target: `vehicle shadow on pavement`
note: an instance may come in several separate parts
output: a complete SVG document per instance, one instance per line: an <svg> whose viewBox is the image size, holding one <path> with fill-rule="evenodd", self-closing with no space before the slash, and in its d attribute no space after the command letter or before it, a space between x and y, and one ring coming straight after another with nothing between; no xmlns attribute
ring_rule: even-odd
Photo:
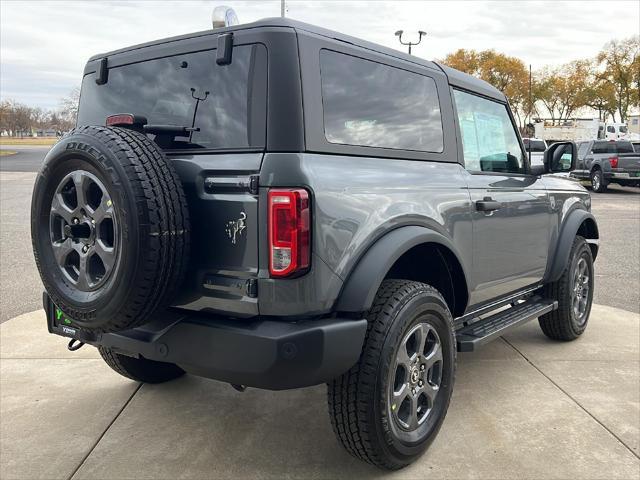
<svg viewBox="0 0 640 480"><path fill-rule="evenodd" d="M615 185L609 185L607 189L604 193L597 193L593 192L590 188L587 189L591 194L593 196L607 195L608 194L624 196L625 195L635 195L640 194L640 188L636 187L627 187Z"/></svg>
<svg viewBox="0 0 640 480"><path fill-rule="evenodd" d="M192 478L417 478L598 478L606 465L608 478L636 478L640 467L640 433L639 354L640 316L612 308L596 306L590 327L580 340L569 343L551 342L544 337L535 321L473 354L459 354L456 387L444 426L428 452L410 467L395 473L386 473L348 456L334 437L327 411L325 386L279 392L250 389L240 394L226 384L189 375L162 385L141 385L119 377L104 364L92 346L73 353L66 351L65 342L46 334L41 311L2 325L2 478L69 478L126 478L157 479Z"/></svg>
<svg viewBox="0 0 640 480"><path fill-rule="evenodd" d="M573 357L578 361L568 367L572 371L580 370L584 347L592 351L600 332L586 338L581 349L579 343L566 344L548 341L534 321L512 337L494 342L476 354L459 354L456 387L451 406L441 432L425 456L404 470L389 474L352 458L339 445L332 432L327 411L325 386L282 392L271 392L252 389L240 394L226 384L188 376L166 385L144 385L109 430L78 472L77 478L131 477L142 478L382 478L493 478L504 477L561 478L588 477L606 465L617 465L610 471L610 478L631 476L639 469L637 431L630 438L636 449L636 456L559 387L563 380L561 376L553 380L519 353L524 351L542 365L549 354L555 364L563 357ZM608 399L610 405L619 405L620 426L632 425L638 414L637 392L633 394L638 368L637 361L629 365L617 365L613 374L608 367L599 373L619 387ZM620 359L632 358L638 347L635 343ZM577 453L589 451L589 459ZM605 380L591 377L590 383Z"/></svg>

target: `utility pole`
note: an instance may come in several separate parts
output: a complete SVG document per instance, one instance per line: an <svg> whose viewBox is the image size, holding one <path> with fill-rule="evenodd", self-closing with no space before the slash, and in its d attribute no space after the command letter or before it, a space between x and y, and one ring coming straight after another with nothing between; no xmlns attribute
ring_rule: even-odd
<svg viewBox="0 0 640 480"><path fill-rule="evenodd" d="M281 0L281 17L284 18L285 16L285 0Z"/></svg>
<svg viewBox="0 0 640 480"><path fill-rule="evenodd" d="M417 42L406 42L406 43L402 41L403 30L399 30L395 32L395 36L399 37L399 42L403 45L408 46L408 52L411 56L412 51L412 47L413 45L417 45L420 43L423 36L426 36L426 32L422 31L419 31L419 38Z"/></svg>

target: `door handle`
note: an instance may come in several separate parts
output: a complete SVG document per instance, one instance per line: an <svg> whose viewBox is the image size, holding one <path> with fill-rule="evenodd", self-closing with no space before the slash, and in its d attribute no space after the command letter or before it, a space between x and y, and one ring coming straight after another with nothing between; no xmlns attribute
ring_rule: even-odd
<svg viewBox="0 0 640 480"><path fill-rule="evenodd" d="M490 212L498 210L501 208L501 203L494 200L490 197L484 197L483 199L475 202L476 206L476 210L486 212Z"/></svg>

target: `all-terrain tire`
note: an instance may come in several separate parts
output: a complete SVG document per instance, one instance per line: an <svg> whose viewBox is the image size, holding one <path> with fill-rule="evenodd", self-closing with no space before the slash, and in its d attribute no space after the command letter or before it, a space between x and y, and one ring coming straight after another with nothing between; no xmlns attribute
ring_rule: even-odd
<svg viewBox="0 0 640 480"><path fill-rule="evenodd" d="M591 182L592 190L597 193L604 193L607 189L607 184L603 174L602 169L597 168L592 171L590 176Z"/></svg>
<svg viewBox="0 0 640 480"><path fill-rule="evenodd" d="M186 199L178 176L162 150L144 134L118 127L84 126L71 131L51 149L36 180L33 194L31 226L34 255L45 288L52 300L78 328L96 332L112 332L136 327L149 321L155 312L165 307L171 302L185 275L189 254L189 216ZM98 248L105 250L98 236L105 234L112 243L109 261L100 268ZM110 214L110 228L102 228L93 215L99 209ZM89 203L90 193L96 203L93 207L79 208L83 181L89 185L81 198ZM72 250L64 257L59 253L60 245ZM72 233L79 228L84 228L86 233ZM90 267L99 273L87 274ZM94 288L86 278L96 282ZM62 197L64 208L60 207ZM75 235L85 235L78 239Z"/></svg>
<svg viewBox="0 0 640 480"><path fill-rule="evenodd" d="M426 284L404 280L385 280L380 287L371 309L368 313L368 326L361 356L358 363L347 372L328 384L328 406L334 433L347 451L355 457L384 469L395 470L405 467L421 455L428 447L440 429L448 408L454 381L456 357L455 336L452 317L445 301L437 290ZM438 334L442 348L442 367L440 388L433 405L432 413L414 433L401 432L392 413L388 392L391 385L398 348L406 334L420 324L426 317Z"/></svg>
<svg viewBox="0 0 640 480"><path fill-rule="evenodd" d="M178 378L186 372L176 365L169 363L155 361L143 358L137 358L131 357L117 353L110 348L99 346L98 349L100 354L106 363L117 373L125 377L135 381L147 383L163 383Z"/></svg>
<svg viewBox="0 0 640 480"><path fill-rule="evenodd" d="M580 236L576 236L572 245L566 267L559 280L545 286L544 293L547 298L558 300L558 308L538 318L543 333L548 337L555 340L564 341L576 340L586 329L591 309L594 287L594 277L593 258L591 250L585 239ZM574 309L576 276L576 270L580 262L584 262L589 278L584 312L578 315Z"/></svg>

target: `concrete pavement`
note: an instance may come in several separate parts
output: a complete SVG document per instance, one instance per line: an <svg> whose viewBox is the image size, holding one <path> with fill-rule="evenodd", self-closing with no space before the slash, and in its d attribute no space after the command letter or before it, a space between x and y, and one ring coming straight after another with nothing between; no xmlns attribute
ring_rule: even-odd
<svg viewBox="0 0 640 480"><path fill-rule="evenodd" d="M31 194L36 174L28 172L8 172L0 171L0 292L2 298L0 302L0 322L5 321L20 314L41 308L42 303L41 296L43 288L35 263L31 245L30 222L30 214Z"/></svg>
<svg viewBox="0 0 640 480"><path fill-rule="evenodd" d="M116 375L99 358L96 350L88 346L75 353L66 351L66 341L47 334L42 310L23 315L0 325L0 477L6 479L64 478L83 479L114 478L168 479L173 478L473 478L640 478L640 315L595 305L586 334L576 342L559 343L546 340L534 321L474 354L460 354L453 401L443 428L427 454L414 465L393 474L384 473L351 458L335 441L326 411L325 386L285 392L269 392L250 389L242 395L225 384L190 376L162 385L139 385Z"/></svg>

